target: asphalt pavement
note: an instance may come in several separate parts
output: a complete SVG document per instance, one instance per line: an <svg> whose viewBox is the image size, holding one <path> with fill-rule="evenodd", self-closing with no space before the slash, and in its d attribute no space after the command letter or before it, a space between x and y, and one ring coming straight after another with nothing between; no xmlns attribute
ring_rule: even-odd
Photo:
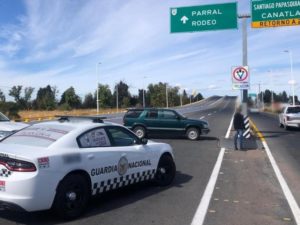
<svg viewBox="0 0 300 225"><path fill-rule="evenodd" d="M114 191L97 198L93 199L85 215L81 218L65 224L94 224L117 225L122 224L151 225L155 224L164 225L190 225L197 217L197 210L202 203L208 189L216 163L220 160L220 154L222 150L222 141L228 131L234 110L236 98L230 97L215 97L180 108L175 109L189 118L199 118L209 121L211 132L207 135L203 136L197 141L190 141L184 138L155 137L155 141L168 143L173 147L177 169L175 181L170 187L162 188L153 186L148 183L132 186L118 191ZM227 147L221 160L216 183L211 189L212 194L208 199L208 208L202 213L205 217L204 222L195 224L249 225L256 224L264 225L275 224L296 224L289 206L276 177L268 157L262 148L236 152ZM296 131L285 131L277 127L276 117L265 114L256 114L250 116L261 131L266 135L266 139L280 167L298 202L300 201L300 190L299 163L300 155L296 145L300 133ZM30 213L17 213L2 211L0 215L0 224L63 224L64 222L58 219L49 211ZM108 118L113 122L122 122L122 113ZM229 132L229 139L232 138L233 132Z"/></svg>

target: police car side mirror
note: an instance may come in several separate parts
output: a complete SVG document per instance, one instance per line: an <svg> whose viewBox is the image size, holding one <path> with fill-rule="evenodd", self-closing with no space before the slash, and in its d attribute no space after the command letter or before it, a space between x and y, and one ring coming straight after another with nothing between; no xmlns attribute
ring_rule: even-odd
<svg viewBox="0 0 300 225"><path fill-rule="evenodd" d="M141 143L141 144L146 145L148 143L148 139L146 138L142 138L140 139Z"/></svg>

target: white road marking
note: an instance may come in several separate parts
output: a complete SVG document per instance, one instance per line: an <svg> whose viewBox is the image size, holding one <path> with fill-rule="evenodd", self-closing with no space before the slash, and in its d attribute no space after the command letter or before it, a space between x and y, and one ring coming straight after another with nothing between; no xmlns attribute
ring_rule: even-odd
<svg viewBox="0 0 300 225"><path fill-rule="evenodd" d="M200 120L205 118L205 116L201 116L203 117L200 117Z"/></svg>
<svg viewBox="0 0 300 225"><path fill-rule="evenodd" d="M209 113L208 116L211 116L211 113Z"/></svg>
<svg viewBox="0 0 300 225"><path fill-rule="evenodd" d="M227 140L229 138L230 134L230 132L232 128L234 116L233 114L229 127L231 129L228 129L226 134L225 137Z"/></svg>
<svg viewBox="0 0 300 225"><path fill-rule="evenodd" d="M262 141L262 143L265 149L270 161L274 171L280 184L284 194L292 211L293 214L297 225L300 225L300 210L298 205L291 191L282 174L271 152L268 145L267 145L266 141Z"/></svg>
<svg viewBox="0 0 300 225"><path fill-rule="evenodd" d="M213 170L208 183L206 187L205 191L199 204L193 219L191 225L202 225L206 216L210 201L211 200L216 183L221 167L225 151L225 148L221 148L218 158L216 162ZM229 137L232 126L233 120L233 116L232 119L228 128L225 138L228 139Z"/></svg>

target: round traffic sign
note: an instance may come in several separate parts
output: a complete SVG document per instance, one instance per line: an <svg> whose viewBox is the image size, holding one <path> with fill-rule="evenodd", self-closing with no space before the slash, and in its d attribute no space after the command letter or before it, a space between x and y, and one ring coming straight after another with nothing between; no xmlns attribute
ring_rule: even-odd
<svg viewBox="0 0 300 225"><path fill-rule="evenodd" d="M243 67L240 67L236 68L233 72L233 78L238 82L242 82L246 80L247 80L247 79L249 75L247 69Z"/></svg>

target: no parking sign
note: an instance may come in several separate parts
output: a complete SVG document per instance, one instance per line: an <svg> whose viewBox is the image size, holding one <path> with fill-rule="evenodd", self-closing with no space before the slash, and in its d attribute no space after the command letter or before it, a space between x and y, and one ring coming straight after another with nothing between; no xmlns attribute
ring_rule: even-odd
<svg viewBox="0 0 300 225"><path fill-rule="evenodd" d="M235 90L241 90L248 89L250 88L249 79L250 78L249 74L249 70L248 66L239 66L237 67L232 67L232 71L231 75L232 79L232 88Z"/></svg>

